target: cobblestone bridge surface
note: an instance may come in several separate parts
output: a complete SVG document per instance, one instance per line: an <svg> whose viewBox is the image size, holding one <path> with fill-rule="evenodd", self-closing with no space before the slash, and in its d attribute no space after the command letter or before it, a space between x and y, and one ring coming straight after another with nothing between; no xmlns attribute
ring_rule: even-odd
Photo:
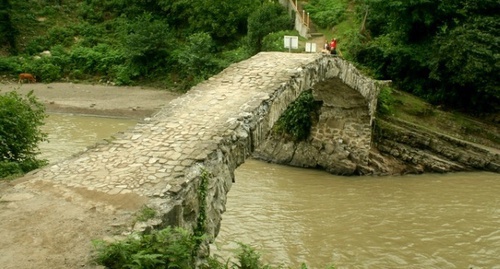
<svg viewBox="0 0 500 269"><path fill-rule="evenodd" d="M195 162L203 160L216 149L221 137L227 133L234 121L244 113L256 107L283 83L289 80L294 70L314 60L319 56L311 54L262 54L250 60L238 64L192 89L189 93L173 101L170 106L157 114L147 122L138 125L132 130L106 144L99 145L84 154L48 167L29 176L31 183L42 180L69 187L82 187L92 191L104 192L110 195L132 193L149 197L163 197L168 191L174 191L184 182L178 182L177 178L183 179L185 169L192 166Z"/></svg>
<svg viewBox="0 0 500 269"><path fill-rule="evenodd" d="M189 221L195 222L197 213L196 185L189 182L200 175L196 165L214 155L221 155L221 143L231 137L236 141L240 137L247 137L248 133L239 132L240 122L260 107L265 100L269 100L283 84L289 83L306 66L321 60L324 56L316 54L261 53L250 59L233 65L219 74L196 86L183 96L173 101L159 113L116 138L105 143L101 143L81 154L31 173L23 178L23 182L16 185L12 193L4 193L0 200L7 203L21 199L16 194L23 193L36 202L38 196L32 197L29 191L44 195L56 195L65 198L64 203L78 204L99 211L116 213L115 209L126 208L125 204L135 201L137 205L132 209L137 210L139 205L150 204L159 205L164 224L187 226ZM245 160L249 153L248 148L240 150L240 155L227 157L215 156L213 163L225 162L230 168L220 168L233 177L235 168ZM230 189L231 179L222 179L222 187L211 184L209 196L217 196ZM303 88L321 77L297 79L294 83ZM220 219L212 218L209 228L212 235L217 235ZM210 205L210 210L224 211L225 195L220 203ZM26 218L8 222L10 226L25 225ZM289 104L299 93L296 86L295 91L287 100ZM185 196L191 194L193 199L178 199L181 192ZM6 230L7 222L0 222L0 230ZM1 240L15 242L15 234L11 238ZM272 124L279 115L271 115ZM224 145L230 151L237 146ZM26 244L26 253L30 252L29 248L34 246ZM233 162L227 158L240 158ZM81 219L85 226L85 219Z"/></svg>

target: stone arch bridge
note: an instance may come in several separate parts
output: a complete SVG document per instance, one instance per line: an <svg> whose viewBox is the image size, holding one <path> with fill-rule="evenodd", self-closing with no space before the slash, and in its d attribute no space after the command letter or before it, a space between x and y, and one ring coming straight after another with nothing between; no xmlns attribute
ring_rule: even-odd
<svg viewBox="0 0 500 269"><path fill-rule="evenodd" d="M141 123L113 140L101 143L76 156L33 172L26 176L22 188L30 188L40 184L47 184L92 197L91 193L109 196L141 197L144 204L150 206L160 213L157 218L144 223L135 223L135 229L140 230L168 225L180 226L191 229L195 226L200 206L198 199L201 173L205 171L210 173L207 198L207 232L213 236L217 236L222 214L225 210L226 195L234 179L234 171L261 143L284 110L303 91L313 88L316 83L327 83L329 79L337 78L364 97L369 129L376 109L376 99L379 91L376 82L363 76L349 63L339 58L327 55L268 52L262 52L247 60L232 65L217 75L195 86L186 94L172 101L169 105L148 120ZM101 201L94 203L97 209L115 206ZM368 151L370 140L369 133L360 151Z"/></svg>

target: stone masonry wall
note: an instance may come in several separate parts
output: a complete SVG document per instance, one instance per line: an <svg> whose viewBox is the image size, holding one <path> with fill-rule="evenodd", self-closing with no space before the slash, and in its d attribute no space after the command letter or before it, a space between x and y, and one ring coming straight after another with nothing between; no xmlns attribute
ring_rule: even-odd
<svg viewBox="0 0 500 269"><path fill-rule="evenodd" d="M306 141L297 142L287 141L283 138L270 136L254 153L254 157L276 163L284 164L301 167L321 168L334 174L345 175L373 174L374 170L369 167L369 159L372 137L371 130L376 108L380 84L374 80L363 76L353 65L339 58L325 56L326 63L323 67L327 69L325 79L311 88L316 101L321 102L321 107L318 121L312 126L311 133Z"/></svg>

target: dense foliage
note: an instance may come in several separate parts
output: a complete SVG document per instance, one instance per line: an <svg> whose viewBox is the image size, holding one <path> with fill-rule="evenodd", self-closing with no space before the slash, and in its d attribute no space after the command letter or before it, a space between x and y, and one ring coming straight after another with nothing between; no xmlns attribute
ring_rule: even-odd
<svg viewBox="0 0 500 269"><path fill-rule="evenodd" d="M208 258L206 263L198 266L194 258L197 247L197 238L182 228L174 228L168 227L160 231L155 230L148 234L137 235L131 236L125 240L112 243L107 243L103 241L93 241L97 251L95 259L97 263L111 269L117 268L144 269L160 269L164 268L175 269L205 268L208 269L261 269L284 268L283 266L274 267L261 261L261 254L251 247L245 244L239 243L240 248L236 254L236 260L230 259L225 261L220 257L212 256ZM307 265L302 264L301 268L308 269ZM331 265L329 268L334 269Z"/></svg>
<svg viewBox="0 0 500 269"><path fill-rule="evenodd" d="M126 240L110 244L100 241L94 242L98 252L96 259L98 263L111 269L116 268L158 269L165 268L194 268L194 252L196 245L196 241L194 237L186 231L179 228L173 229L169 227L163 230L153 232L139 237L130 237Z"/></svg>
<svg viewBox="0 0 500 269"><path fill-rule="evenodd" d="M496 0L479 0L459 1L455 0L435 1L425 0L401 1L363 0L364 5L359 9L361 18L368 11L366 43L356 49L354 53L356 61L373 69L379 79L392 79L397 87L422 97L435 104L440 104L470 112L487 112L498 111L500 100L499 78L500 68L500 3Z"/></svg>
<svg viewBox="0 0 500 269"><path fill-rule="evenodd" d="M18 50L18 54L12 53L12 57L0 57L0 73L14 76L21 72L29 72L35 74L40 82L48 82L66 79L71 80L98 80L120 85L154 83L153 85L187 90L194 84L219 72L233 62L245 59L262 49L262 41L269 33L290 29L291 25L289 15L276 1L246 0L238 1L237 6L232 0L161 0L139 1L111 0L107 1L95 0L80 1L76 0L58 1L18 1L0 0L0 6L9 12L0 12L0 29L7 34L0 39L0 53L6 54L8 46ZM44 55L43 51L51 51Z"/></svg>
<svg viewBox="0 0 500 269"><path fill-rule="evenodd" d="M310 14L311 21L316 25L322 28L326 28L328 29L338 24L345 18L345 14L347 5L347 1L343 0L310 0L304 7Z"/></svg>
<svg viewBox="0 0 500 269"><path fill-rule="evenodd" d="M2 33L0 36L0 46L8 46L10 50L15 49L15 39L16 31L12 24L10 13L11 7L9 0L0 0L0 33Z"/></svg>
<svg viewBox="0 0 500 269"><path fill-rule="evenodd" d="M294 141L301 141L306 139L309 135L317 113L318 105L313 98L312 91L308 90L301 93L297 99L290 104L277 121L274 128L274 133L290 138Z"/></svg>
<svg viewBox="0 0 500 269"><path fill-rule="evenodd" d="M0 179L11 175L22 174L28 172L45 164L45 161L37 159L38 151L38 144L46 139L46 134L41 131L40 127L44 124L44 120L46 116L43 104L39 102L31 92L27 95L23 96L14 91L0 95Z"/></svg>
<svg viewBox="0 0 500 269"><path fill-rule="evenodd" d="M262 50L263 42L264 37L270 33L276 32L285 29L290 29L293 27L293 23L287 12L283 8L282 6L276 3L269 2L265 2L251 14L248 19L248 41L249 47L252 53L256 53Z"/></svg>

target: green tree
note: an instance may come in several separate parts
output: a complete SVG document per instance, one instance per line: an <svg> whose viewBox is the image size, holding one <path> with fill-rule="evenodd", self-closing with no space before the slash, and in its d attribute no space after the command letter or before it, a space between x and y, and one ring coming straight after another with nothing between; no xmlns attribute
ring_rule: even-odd
<svg viewBox="0 0 500 269"><path fill-rule="evenodd" d="M159 73L164 72L168 65L169 56L175 42L171 31L166 21L156 17L150 13L144 13L133 20L121 18L120 34L119 35L121 39L125 58L127 59L128 71L131 78L136 78L148 75L154 76Z"/></svg>
<svg viewBox="0 0 500 269"><path fill-rule="evenodd" d="M175 59L179 68L178 69L179 74L185 79L183 87L185 88L189 87L198 82L206 79L216 73L221 71L225 66L223 61L219 59L216 50L216 46L214 41L208 33L197 33L188 37L186 43L181 47L175 51Z"/></svg>
<svg viewBox="0 0 500 269"><path fill-rule="evenodd" d="M265 1L262 5L251 14L248 19L248 44L252 53L256 53L262 51L262 42L265 36L274 32L291 29L293 25L290 17L284 7L277 3Z"/></svg>
<svg viewBox="0 0 500 269"><path fill-rule="evenodd" d="M10 49L15 51L16 47L16 38L17 32L12 23L10 15L11 9L11 5L9 0L0 0L0 47L6 45L10 47Z"/></svg>
<svg viewBox="0 0 500 269"><path fill-rule="evenodd" d="M460 26L438 36L433 47L434 52L430 64L431 71L430 76L436 81L435 92L431 95L439 102L447 105L465 108L470 111L491 111L500 106L500 65L500 20L491 16L483 16L474 18Z"/></svg>
<svg viewBox="0 0 500 269"><path fill-rule="evenodd" d="M13 90L0 96L0 178L8 176L12 174L20 174L25 173L44 165L46 161L35 159L39 152L38 147L39 143L46 140L47 134L41 131L40 127L44 124L44 119L46 118L45 107L36 98L31 91L24 97Z"/></svg>
<svg viewBox="0 0 500 269"><path fill-rule="evenodd" d="M259 6L260 0L240 0L236 3L232 0L158 0L157 2L163 12L168 15L169 23L177 28L186 30L188 35L198 32L204 32L209 34L217 41L226 41L238 36L245 35L247 28L247 19L250 13L254 11Z"/></svg>
<svg viewBox="0 0 500 269"><path fill-rule="evenodd" d="M436 104L444 104L454 108L471 112L486 112L498 110L499 102L498 74L500 70L499 57L499 5L497 0L471 0L467 1L451 0L440 1L424 0L400 1L365 0L366 7L359 10L368 10L367 28L372 39L352 53L357 61L375 71L379 78L392 79L396 86L426 99Z"/></svg>
<svg viewBox="0 0 500 269"><path fill-rule="evenodd" d="M323 28L330 28L339 23L343 19L346 7L346 1L342 0L310 0L304 7L310 14L312 21L317 25Z"/></svg>

